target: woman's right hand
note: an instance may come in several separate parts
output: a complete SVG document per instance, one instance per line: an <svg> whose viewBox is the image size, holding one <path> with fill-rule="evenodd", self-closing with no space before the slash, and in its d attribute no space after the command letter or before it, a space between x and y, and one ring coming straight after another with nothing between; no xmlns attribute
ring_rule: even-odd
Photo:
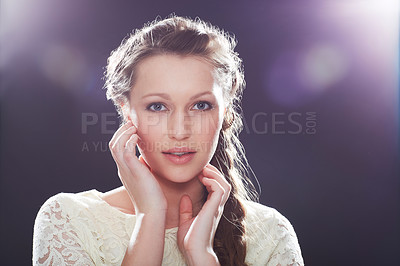
<svg viewBox="0 0 400 266"><path fill-rule="evenodd" d="M131 121L128 121L115 132L109 143L111 153L117 165L118 170L118 174L132 201L135 208L135 213L149 214L152 213L166 212L167 208L167 202L164 194L157 180L152 173L149 167L141 156L137 159L136 154L136 145L139 138L136 128Z"/></svg>

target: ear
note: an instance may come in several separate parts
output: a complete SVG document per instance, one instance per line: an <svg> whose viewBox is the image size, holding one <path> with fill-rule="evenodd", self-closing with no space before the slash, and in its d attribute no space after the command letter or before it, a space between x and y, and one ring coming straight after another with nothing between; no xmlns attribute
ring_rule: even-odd
<svg viewBox="0 0 400 266"><path fill-rule="evenodd" d="M121 109L123 114L124 120L124 121L129 122L127 121L132 121L131 117L130 117L128 109L130 108L126 105L127 104L121 103L120 106Z"/></svg>

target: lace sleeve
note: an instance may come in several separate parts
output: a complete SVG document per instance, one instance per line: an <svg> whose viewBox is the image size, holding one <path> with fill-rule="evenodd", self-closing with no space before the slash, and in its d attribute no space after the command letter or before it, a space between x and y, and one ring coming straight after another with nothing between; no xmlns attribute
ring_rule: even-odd
<svg viewBox="0 0 400 266"><path fill-rule="evenodd" d="M302 257L300 248L296 234L293 227L287 219L279 214L275 227L276 231L276 235L278 239L278 243L272 253L267 265L270 266L284 265L299 266L303 266L304 262Z"/></svg>
<svg viewBox="0 0 400 266"><path fill-rule="evenodd" d="M87 252L81 247L83 246L76 232L71 224L68 216L63 210L58 196L56 195L45 202L38 212L34 225L33 242L33 254L32 261L33 265L94 265L94 264Z"/></svg>

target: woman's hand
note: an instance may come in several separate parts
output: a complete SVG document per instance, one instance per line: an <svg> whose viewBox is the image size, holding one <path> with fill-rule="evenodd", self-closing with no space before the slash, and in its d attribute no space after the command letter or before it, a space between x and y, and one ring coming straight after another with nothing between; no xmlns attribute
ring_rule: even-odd
<svg viewBox="0 0 400 266"><path fill-rule="evenodd" d="M224 206L230 194L231 186L226 180L221 172L215 167L210 164L208 164L199 175L199 179L204 185L209 193L206 201L197 216L193 217L192 202L189 196L185 195L181 198L180 207L180 217L177 238L179 248L184 255L189 265L219 265L218 259L213 250L213 243L218 224L223 213Z"/></svg>
<svg viewBox="0 0 400 266"><path fill-rule="evenodd" d="M113 157L117 165L118 170L118 174L134 205L136 214L140 213L145 214L164 212L166 213L167 207L167 202L164 194L157 180L151 172L151 170L142 157L136 158L136 145L139 138L137 134L137 129L130 120L118 129L110 141L109 146Z"/></svg>

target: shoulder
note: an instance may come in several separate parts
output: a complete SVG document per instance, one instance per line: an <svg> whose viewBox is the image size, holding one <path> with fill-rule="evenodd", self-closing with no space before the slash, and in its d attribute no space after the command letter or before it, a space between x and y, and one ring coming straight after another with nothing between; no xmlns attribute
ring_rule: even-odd
<svg viewBox="0 0 400 266"><path fill-rule="evenodd" d="M287 218L274 208L266 206L260 203L250 201L246 201L244 205L246 212L246 219L245 217L247 234L253 238L262 238L266 240L268 239L271 246L275 246L279 240L289 235L296 238L296 234L292 225Z"/></svg>
<svg viewBox="0 0 400 266"><path fill-rule="evenodd" d="M84 193L59 193L47 199L41 207L36 216L33 233L33 265L51 263L59 265L67 263L68 265L74 262L78 265L93 265L90 255L95 254L92 248L93 244L91 231L89 229L90 222L85 210L92 205L89 200L90 196ZM63 252L68 249L67 253Z"/></svg>
<svg viewBox="0 0 400 266"><path fill-rule="evenodd" d="M245 201L244 205L246 212L246 239L248 246L248 259L256 265L264 264L268 262L274 265L275 261L284 265L288 264L303 265L300 247L298 241L294 228L287 218L275 209L256 202L249 201Z"/></svg>
<svg viewBox="0 0 400 266"><path fill-rule="evenodd" d="M125 214L108 204L102 197L103 193L93 189L92 190L75 193L59 193L47 199L41 207L35 220L34 231L34 260L45 257L50 247L54 256L60 256L54 251L63 246L68 247L68 250L79 249L82 254L87 254L94 261L94 265L117 265L116 261L122 261L130 236L135 224L135 216ZM81 265L93 265L89 263L82 263Z"/></svg>
<svg viewBox="0 0 400 266"><path fill-rule="evenodd" d="M95 190L86 191L75 193L69 193L61 192L54 195L47 199L40 208L39 214L44 212L53 213L63 213L67 214L72 215L76 214L76 212L80 212L93 206L98 204L99 200L96 201Z"/></svg>
<svg viewBox="0 0 400 266"><path fill-rule="evenodd" d="M274 208L267 206L257 202L249 201L245 201L244 205L246 212L246 222L249 224L259 224L264 227L269 226L275 226L279 225L284 227L288 231L294 231L293 227L287 218ZM276 227L272 229L277 229Z"/></svg>

